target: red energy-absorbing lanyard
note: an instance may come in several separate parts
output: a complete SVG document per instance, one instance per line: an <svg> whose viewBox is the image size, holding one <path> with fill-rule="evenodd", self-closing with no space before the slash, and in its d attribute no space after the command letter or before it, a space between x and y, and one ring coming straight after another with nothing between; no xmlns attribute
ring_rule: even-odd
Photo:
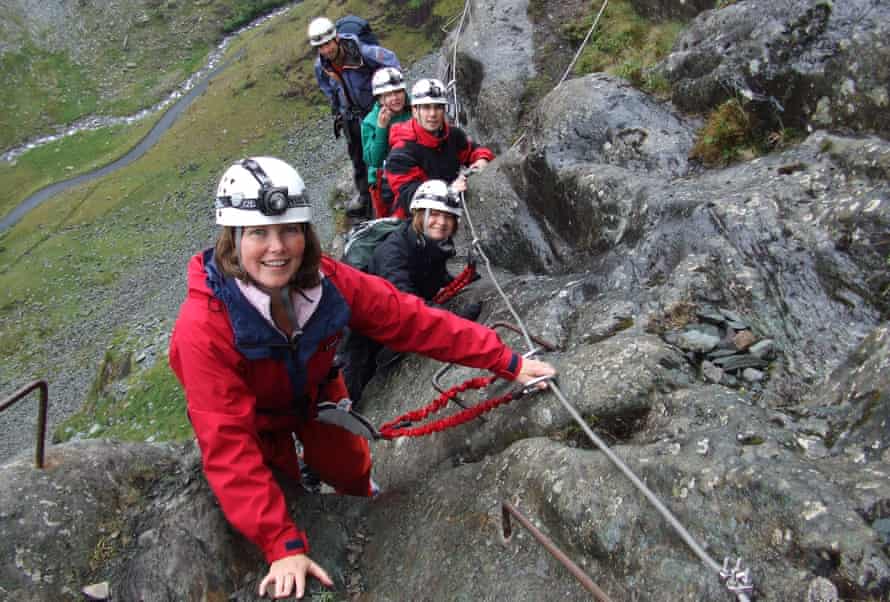
<svg viewBox="0 0 890 602"><path fill-rule="evenodd" d="M488 399L471 408L467 408L451 416L445 417L425 425L414 427L402 426L408 423L417 422L438 411L447 405L448 401L460 393L470 389L482 389L498 378L494 376L473 378L447 390L431 403L425 407L404 414L380 427L379 432L381 438L390 439L401 437L417 437L440 431L463 424L503 404L523 396L523 390L513 391L501 396Z"/></svg>
<svg viewBox="0 0 890 602"><path fill-rule="evenodd" d="M432 300L436 304L442 304L453 297L471 282L476 273L475 266L473 263L468 263L465 269L451 282L440 290Z"/></svg>

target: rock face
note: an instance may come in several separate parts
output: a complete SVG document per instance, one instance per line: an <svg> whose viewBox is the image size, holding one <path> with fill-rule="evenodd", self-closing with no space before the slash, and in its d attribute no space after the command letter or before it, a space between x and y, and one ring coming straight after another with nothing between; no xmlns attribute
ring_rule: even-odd
<svg viewBox="0 0 890 602"><path fill-rule="evenodd" d="M26 456L0 467L4 477L0 490L0 537L15 553L0 566L0 597L7 601L84 600L80 592L89 585L103 584L113 600L173 601L178 600L254 600L264 562L257 550L228 525L201 473L199 455L193 443L183 447L145 444L123 444L96 440L51 447L44 471L36 471ZM319 559L344 588L357 581L346 551L361 545L359 513L366 503L333 496L313 496L307 500L292 486L286 490L296 517L312 535Z"/></svg>
<svg viewBox="0 0 890 602"><path fill-rule="evenodd" d="M716 564L739 557L751 572L758 600L887 599L890 594L890 444L888 438L887 232L890 219L890 146L866 110L852 118L826 87L828 122L859 130L855 136L817 130L793 148L718 170L702 171L687 160L696 121L610 77L591 75L566 82L541 101L522 140L470 181L461 245L478 240L483 279L462 293L461 302L484 301L483 320L490 324L515 320L487 274L487 259L513 308L559 370L559 388L584 420L652 491ZM375 501L291 493L292 512L309 531L313 558L334 574L338 591L371 600L588 600L590 595L520 527L504 548L501 503L508 500L540 527L615 600L729 600L716 568L693 553L667 521L601 451L552 392L525 396L471 424L426 437L374 443L375 475L385 492ZM266 567L250 546L226 526L201 475L195 450L95 442L52 447L50 469L38 473L24 456L1 468L0 535L16 552L1 568L0 596L16 599L74 599L83 585L107 581L113 598L156 600L250 599ZM861 30L886 11L883 4L852 1L845 7L793 1L776 8L751 0L699 15L685 35L703 47L741 39L733 19L767 15L755 31L796 42L784 45L788 70L808 63L828 31L850 31L850 45L875 43L884 24ZM430 402L434 379L449 387L474 373L462 368L439 374L441 365L412 355L368 385L362 404L375 425ZM705 83L738 56L741 40L714 59L684 63L704 74L700 80L675 80L674 105L707 109L720 100ZM776 96L788 113L808 114L810 90L793 71L776 69L757 92ZM480 91L512 46L500 43L477 55ZM473 124L496 123L498 112L478 93ZM523 337L500 325L500 333L516 350L527 350ZM496 382L481 398L503 393L510 385ZM463 394L462 403L472 406L481 397ZM778 97L780 83L798 92Z"/></svg>
<svg viewBox="0 0 890 602"><path fill-rule="evenodd" d="M703 113L723 100L736 97L751 101L778 126L801 128L841 128L878 133L886 137L890 130L886 116L890 103L890 5L872 0L853 0L842 2L811 0L774 2L767 0L748 0L701 13L677 39L671 55L663 62L663 72L672 84L674 100L681 109Z"/></svg>
<svg viewBox="0 0 890 602"><path fill-rule="evenodd" d="M533 37L534 31L528 16L528 0L477 0L469 3L469 16L458 39L456 28L445 44L440 69L446 82L454 80L461 104L457 109L460 125L467 125L479 134L479 139L499 154L516 139L522 105L520 101L527 83L535 75Z"/></svg>

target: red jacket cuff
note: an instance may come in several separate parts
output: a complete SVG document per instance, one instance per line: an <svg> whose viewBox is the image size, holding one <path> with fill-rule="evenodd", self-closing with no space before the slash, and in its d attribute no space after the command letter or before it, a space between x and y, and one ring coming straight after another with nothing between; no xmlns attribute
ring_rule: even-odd
<svg viewBox="0 0 890 602"><path fill-rule="evenodd" d="M508 349L504 357L501 367L494 371L499 377L508 380L515 380L520 372L523 364L523 357Z"/></svg>
<svg viewBox="0 0 890 602"><path fill-rule="evenodd" d="M304 531L295 528L288 530L280 537L274 541L264 553L266 559L270 564L276 560L289 556L301 554L308 554L309 550L308 540Z"/></svg>

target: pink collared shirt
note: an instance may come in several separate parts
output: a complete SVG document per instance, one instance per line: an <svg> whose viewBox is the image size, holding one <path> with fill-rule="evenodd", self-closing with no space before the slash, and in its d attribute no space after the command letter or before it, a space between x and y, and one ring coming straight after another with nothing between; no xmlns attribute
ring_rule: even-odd
<svg viewBox="0 0 890 602"><path fill-rule="evenodd" d="M320 284L310 289L294 289L290 291L291 299L298 324L295 328L302 329L317 307L321 298L322 286ZM269 294L254 285L236 278L235 280L241 292L247 300L266 320L271 325L281 332L271 316L271 300ZM295 333L282 333L290 336Z"/></svg>

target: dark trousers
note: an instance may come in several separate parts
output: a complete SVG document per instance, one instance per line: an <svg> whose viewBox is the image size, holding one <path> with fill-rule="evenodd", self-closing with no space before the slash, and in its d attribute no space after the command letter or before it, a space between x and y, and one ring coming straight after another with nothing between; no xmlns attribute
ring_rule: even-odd
<svg viewBox="0 0 890 602"><path fill-rule="evenodd" d="M344 120L347 142L348 153L353 166L353 174L355 186L361 200L369 212L371 203L369 190L368 175L367 167L363 159L363 152L361 138L361 116L347 113Z"/></svg>
<svg viewBox="0 0 890 602"><path fill-rule="evenodd" d="M344 341L340 349L340 358L342 362L344 379L355 410L360 412L360 403L363 390L374 375L377 367L377 355L383 347L377 342L354 331L350 331Z"/></svg>

